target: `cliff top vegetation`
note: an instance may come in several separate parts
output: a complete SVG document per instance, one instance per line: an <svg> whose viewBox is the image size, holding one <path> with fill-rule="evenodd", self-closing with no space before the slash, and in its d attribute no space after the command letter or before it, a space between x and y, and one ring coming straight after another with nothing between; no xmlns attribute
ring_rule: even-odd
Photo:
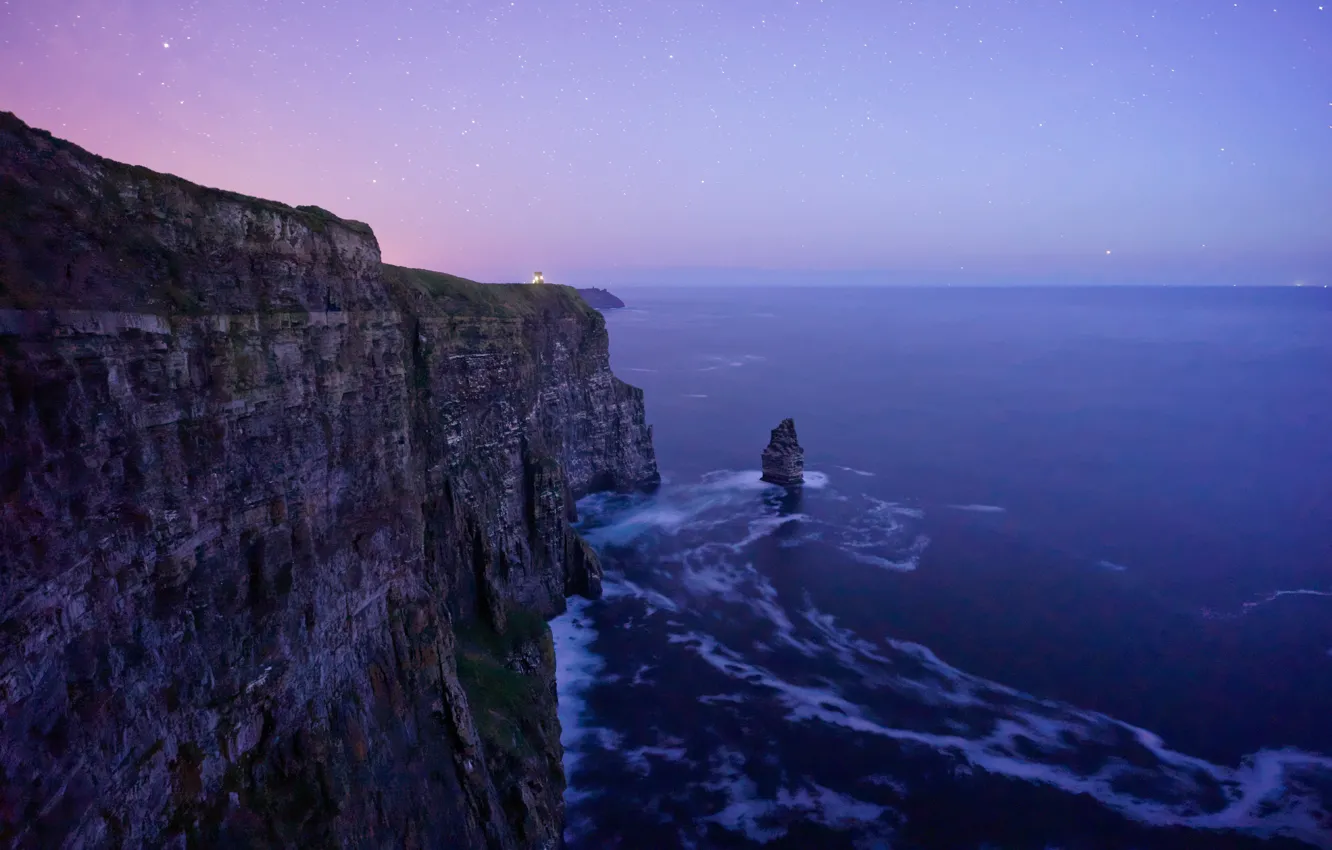
<svg viewBox="0 0 1332 850"><path fill-rule="evenodd" d="M488 284L445 273L383 264L383 274L388 282L404 285L431 296L437 305L449 312L464 312L469 314L503 317L518 317L535 316L553 308L586 312L591 309L574 288L560 285L534 285L522 283L502 284Z"/></svg>

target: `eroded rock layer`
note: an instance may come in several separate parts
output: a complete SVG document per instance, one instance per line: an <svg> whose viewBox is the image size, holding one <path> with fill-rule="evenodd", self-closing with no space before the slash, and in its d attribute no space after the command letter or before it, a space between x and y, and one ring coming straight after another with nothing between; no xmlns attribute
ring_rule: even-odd
<svg viewBox="0 0 1332 850"><path fill-rule="evenodd" d="M795 486L803 483L804 452L798 442L793 420L787 417L772 431L769 445L762 452L762 480L772 483L787 486Z"/></svg>
<svg viewBox="0 0 1332 850"><path fill-rule="evenodd" d="M106 161L0 114L0 840L16 847L555 847L561 830L563 788L551 642L543 619L563 610L565 595L599 591L597 559L569 525L575 497L594 489L651 486L658 478L640 392L612 376L602 318L566 287L481 287L382 264L372 231L315 208L290 208Z"/></svg>

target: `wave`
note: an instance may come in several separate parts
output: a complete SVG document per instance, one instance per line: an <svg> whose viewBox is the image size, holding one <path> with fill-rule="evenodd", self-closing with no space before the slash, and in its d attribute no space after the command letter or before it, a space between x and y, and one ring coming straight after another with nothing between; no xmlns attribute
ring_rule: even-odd
<svg viewBox="0 0 1332 850"><path fill-rule="evenodd" d="M1283 599L1306 597L1325 598L1332 598L1332 591L1313 589L1294 589L1273 591L1253 600L1243 603L1238 610L1226 611L1205 607L1200 612L1204 619L1227 620L1239 618L1251 613L1256 609L1277 601Z"/></svg>
<svg viewBox="0 0 1332 850"><path fill-rule="evenodd" d="M910 529L923 515L920 509L864 495L868 507L843 524L819 520L806 513L783 512L776 497L786 489L761 481L760 470L720 470L705 474L697 484L662 488L656 495L635 501L617 497L593 497L580 503L580 512L604 523L583 530L593 545L636 546L648 541L660 545L669 541L676 550L656 555L661 563L675 565L674 578L684 593L742 606L772 626L775 643L810 655L810 646L796 636L794 625L777 600L777 592L752 563L750 547L780 532L779 548L793 548L826 539L853 560L891 571L904 572L916 569L931 539ZM678 613L681 604L657 591L649 591L616 573L607 573L606 597L634 596L644 601L650 614L657 609ZM807 487L817 492L828 486L828 476L815 470L807 473ZM732 540L717 539L722 528L744 530Z"/></svg>
<svg viewBox="0 0 1332 850"><path fill-rule="evenodd" d="M729 831L741 833L751 841L764 844L785 836L788 831L787 823L795 819L816 823L832 829L840 829L879 822L888 810L884 807L856 799L812 782L801 783L796 788L780 787L772 797L760 796L757 784L744 772L745 758L739 751L720 747L710 758L714 775L701 786L724 794L726 804L721 810L702 819L707 823L714 823Z"/></svg>
<svg viewBox="0 0 1332 850"><path fill-rule="evenodd" d="M590 649L598 636L586 609L593 603L581 598L570 598L565 614L549 621L556 653L556 675L559 719L561 724L561 743L564 749L563 766L572 792L583 751L591 740L604 744L614 744L615 732L589 723L586 711L585 693L596 682L605 665L603 660ZM576 792L572 801L579 799Z"/></svg>
<svg viewBox="0 0 1332 850"><path fill-rule="evenodd" d="M643 602L648 616L660 610L676 613L680 610L675 602L660 592L642 587L615 572L608 572L603 587L603 599L612 600L620 598L634 598Z"/></svg>
<svg viewBox="0 0 1332 850"><path fill-rule="evenodd" d="M766 508L764 503L752 497L786 493L785 488L762 481L760 470L719 470L706 474L696 485L664 486L652 496L627 496L619 494L595 494L579 502L580 515L594 517L594 521L581 523L580 528L591 543L625 545L649 533L661 533L673 536L685 531L701 531L734 521L738 513ZM830 482L825 472L806 471L803 490L824 490Z"/></svg>
<svg viewBox="0 0 1332 850"><path fill-rule="evenodd" d="M851 550L846 553L855 561L882 569L895 572L913 572L919 567L920 557L931 541L927 535L919 535L914 540L912 544L905 552L903 556L892 558Z"/></svg>
<svg viewBox="0 0 1332 850"><path fill-rule="evenodd" d="M795 683L748 659L707 633L693 631L668 637L731 679L775 693L791 723L819 722L860 734L886 738L962 758L972 767L992 774L1050 786L1070 794L1086 794L1112 810L1146 825L1216 830L1238 830L1265 837L1285 836L1332 848L1328 811L1317 790L1332 774L1332 758L1292 749L1264 750L1246 757L1238 767L1227 767L1171 750L1154 733L1105 715L1033 696L953 668L920 644L888 640L892 658L841 634L832 643L860 669L869 661L894 667L911 660L924 676L896 683L900 690L932 692L934 705L972 708L940 717L939 730L907 728L891 725L868 708L845 697L825 678L817 684ZM811 617L837 633L831 618L812 612ZM885 671L887 679L903 679L902 674ZM1092 760L1093 753L1113 753Z"/></svg>
<svg viewBox="0 0 1332 850"><path fill-rule="evenodd" d="M786 488L762 480L762 470L719 470L704 475L698 488L707 491L727 490L750 491L780 491ZM813 470L805 470L803 488L817 490L825 488L829 485L829 478L826 473Z"/></svg>
<svg viewBox="0 0 1332 850"><path fill-rule="evenodd" d="M678 738L665 737L660 739L658 745L640 747L622 752L621 756L630 769L642 776L651 774L651 764L649 758L667 762L691 764L687 758L687 749L682 745L686 742Z"/></svg>
<svg viewBox="0 0 1332 850"><path fill-rule="evenodd" d="M953 504L948 506L950 509L969 512L984 513L1005 513L1006 509L1002 507L998 506L983 504Z"/></svg>
<svg viewBox="0 0 1332 850"><path fill-rule="evenodd" d="M890 832L898 814L882 804L884 792L904 798L902 778L884 775L883 767L845 788L840 777L788 776L780 764L780 743L762 733L774 702L786 723L836 730L853 742L879 740L900 744L900 762L941 757L966 769L1087 796L1131 820L1148 826L1239 831L1262 837L1286 836L1332 850L1327 794L1332 776L1332 757L1291 749L1261 750L1228 767L1172 750L1156 734L1107 715L1036 696L952 667L923 645L891 638L869 641L816 608L807 594L801 608L789 608L754 559L764 547L818 544L886 570L914 569L930 540L919 532L920 508L865 496L846 504L854 513L844 521L821 518L816 499L797 512L753 470L720 470L688 485L671 484L650 497L596 497L579 503L594 545L625 546L644 570L619 569L618 555L607 554L603 603L571 600L569 612L554 622L571 835L597 828L587 818L598 789L590 787L580 759L592 748L620 753L628 783L654 774L658 763L707 775L699 787L713 795L706 807L680 820L681 842L706 844L697 819L757 841L777 840L796 820L877 838ZM596 612L616 611L617 623L634 629L635 641L651 641L654 651L627 664L621 677L640 700L645 688L686 686L694 677L680 659L699 659L733 686L710 685L692 700L715 724L682 715L673 731L671 718L632 748L622 746L631 734L614 732L586 714L585 690L613 679L593 651ZM698 741L736 725L757 731L773 761L747 766L740 749L714 749L703 765ZM1332 597L1332 590L1277 590L1245 605L1247 610L1293 596ZM599 789L625 791L599 765ZM769 774L762 785L748 775L754 768ZM625 603L644 614L625 618ZM751 614L767 631L750 628ZM959 506L997 512L996 506Z"/></svg>
<svg viewBox="0 0 1332 850"><path fill-rule="evenodd" d="M877 474L871 472L857 469L845 466L839 466L836 468L864 477L873 477Z"/></svg>
<svg viewBox="0 0 1332 850"><path fill-rule="evenodd" d="M1292 590L1277 590L1259 599L1245 603L1241 606L1245 613L1257 607L1288 597L1317 597L1332 598L1332 592L1313 589L1296 589Z"/></svg>
<svg viewBox="0 0 1332 850"><path fill-rule="evenodd" d="M835 528L841 551L856 561L890 571L907 572L915 570L919 565L920 557L931 542L925 534L911 534L907 523L923 518L923 513L918 509L864 495L871 507L845 525Z"/></svg>

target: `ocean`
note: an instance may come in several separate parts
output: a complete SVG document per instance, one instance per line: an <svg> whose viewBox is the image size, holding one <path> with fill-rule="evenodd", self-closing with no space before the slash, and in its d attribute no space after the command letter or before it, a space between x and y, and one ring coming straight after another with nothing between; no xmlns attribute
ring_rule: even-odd
<svg viewBox="0 0 1332 850"><path fill-rule="evenodd" d="M1170 288L843 288L625 289L627 308L607 314L615 372L644 390L664 483L654 495L596 495L579 502L579 526L601 555L607 575L603 600L576 600L555 623L570 847L1143 848L1332 847L1332 290L1316 289ZM792 416L806 454L807 485L791 492L759 481L759 457L774 426Z"/></svg>

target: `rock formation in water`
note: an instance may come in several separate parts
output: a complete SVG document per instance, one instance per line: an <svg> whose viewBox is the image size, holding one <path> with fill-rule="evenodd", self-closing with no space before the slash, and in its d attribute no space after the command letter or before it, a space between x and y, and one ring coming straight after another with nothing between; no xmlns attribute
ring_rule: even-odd
<svg viewBox="0 0 1332 850"><path fill-rule="evenodd" d="M597 309L613 309L625 307L625 303L607 290L598 288L581 288L577 291L589 305Z"/></svg>
<svg viewBox="0 0 1332 850"><path fill-rule="evenodd" d="M762 454L762 480L772 483L787 486L799 485L803 483L804 452L797 439L793 419L787 418L772 430L770 442Z"/></svg>
<svg viewBox="0 0 1332 850"><path fill-rule="evenodd" d="M564 785L548 617L564 611L566 594L600 592L597 558L570 526L576 497L595 489L651 486L658 478L641 392L611 375L604 320L568 287L482 286L383 264L371 229L312 207L290 208L101 159L0 112L0 844L11 847L558 847Z"/></svg>

